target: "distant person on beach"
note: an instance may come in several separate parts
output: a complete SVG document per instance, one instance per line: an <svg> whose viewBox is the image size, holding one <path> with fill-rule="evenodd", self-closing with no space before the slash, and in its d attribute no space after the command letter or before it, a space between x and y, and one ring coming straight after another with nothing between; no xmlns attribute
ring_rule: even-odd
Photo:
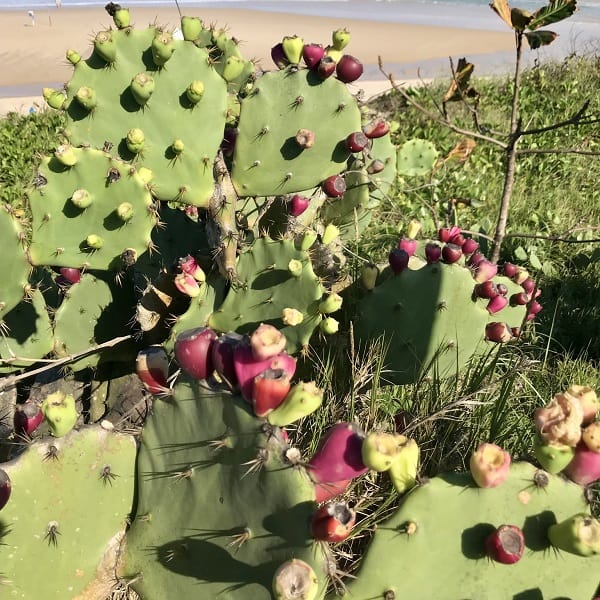
<svg viewBox="0 0 600 600"><path fill-rule="evenodd" d="M59 8L62 6L62 0L55 0L56 7Z"/></svg>
<svg viewBox="0 0 600 600"><path fill-rule="evenodd" d="M31 20L31 26L35 26L35 14L33 10L31 10L27 13Z"/></svg>

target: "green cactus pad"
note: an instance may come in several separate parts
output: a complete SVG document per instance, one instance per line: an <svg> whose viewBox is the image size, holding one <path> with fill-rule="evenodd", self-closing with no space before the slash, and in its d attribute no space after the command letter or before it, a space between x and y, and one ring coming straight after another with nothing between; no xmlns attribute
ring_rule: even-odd
<svg viewBox="0 0 600 600"><path fill-rule="evenodd" d="M29 252L31 262L36 265L47 265L94 269L122 270L123 266L122 254L128 250L138 255L146 250L150 241L150 233L157 220L151 208L152 198L143 181L129 165L113 159L106 153L91 149L73 149L78 161L71 167L65 167L55 158L44 158L38 172L47 180L47 184L29 192L29 200L33 217L33 234ZM132 205L133 217L125 222L119 216L117 210L125 199ZM85 208L81 208L73 202L74 192L76 200L82 196L82 189L90 193L91 203Z"/></svg>
<svg viewBox="0 0 600 600"><path fill-rule="evenodd" d="M320 554L310 538L308 524L310 515L315 507L313 486L305 475L284 462L285 446L276 433L269 436L261 431L261 421L252 416L250 406L238 396L210 390L204 382L196 382L181 378L167 401L156 400L144 430L138 460L138 504L135 518L127 535L126 552L120 570L123 576L134 579L132 586L145 600L212 598L267 600L271 598L271 580L279 564L291 558L299 558L310 563L322 579L323 570L319 563ZM252 463L261 448L267 458L261 468Z"/></svg>
<svg viewBox="0 0 600 600"><path fill-rule="evenodd" d="M253 330L261 323L270 323L282 331L288 340L287 351L293 353L303 346L307 345L311 335L321 319L318 309L318 305L323 293L323 289L313 271L309 255L306 251L297 250L291 240L275 241L261 238L256 240L250 249L239 256L236 279L232 284L223 304L210 317L208 321L210 326L221 332L234 331L241 333L247 333ZM284 307L298 309L304 316L302 323L295 326L285 326L282 317ZM288 267L291 260L299 260L303 266L300 276L293 276Z"/></svg>
<svg viewBox="0 0 600 600"><path fill-rule="evenodd" d="M437 160L438 153L434 145L430 141L419 139L411 139L406 142L398 149L397 160L397 168L398 174L409 177L416 176L424 176L431 172Z"/></svg>
<svg viewBox="0 0 600 600"><path fill-rule="evenodd" d="M39 289L35 289L30 292L30 298L20 303L10 311L4 315L4 326L6 330L0 333L0 373L6 373L32 365L38 359L51 352L54 343L52 328L43 295Z"/></svg>
<svg viewBox="0 0 600 600"><path fill-rule="evenodd" d="M508 479L497 488L482 489L475 486L469 474L447 474L436 477L409 493L396 513L378 526L355 580L348 583L345 598L356 600L369 600L389 598L440 598L489 600L559 598L585 599L593 596L598 584L600 556L584 558L555 550L550 546L546 533L549 526L587 509L580 487L557 476L548 475L548 485L539 488L534 482L535 467L527 463L512 464ZM526 548L523 557L515 564L501 564L485 557L484 538L502 524L513 524L523 530Z"/></svg>
<svg viewBox="0 0 600 600"><path fill-rule="evenodd" d="M67 85L67 134L74 145L88 145L101 149L108 141L123 160L131 160L152 170L154 177L152 181L153 192L160 200L175 200L198 206L206 206L213 190L212 164L222 139L226 110L226 83L212 66L207 51L190 41L172 40L167 45L175 49L163 67L154 63L151 49L153 41L162 30L152 27L139 31L129 28L111 32L116 50L116 60L108 67L95 52L90 58L75 65L73 77ZM136 100L131 88L132 81L139 73L152 78L150 98L146 100L147 92L142 92L144 97ZM89 112L74 97L82 85L96 91L97 105ZM135 155L127 148L126 135L131 129L140 129L145 139L141 153ZM205 87L201 99L194 105L186 94L187 86L198 80ZM182 141L185 149L179 156L171 150L174 139Z"/></svg>
<svg viewBox="0 0 600 600"><path fill-rule="evenodd" d="M10 260L4 262L2 269L2 276L0 280L0 321L6 313L19 304L24 298L30 268L20 237L22 233L20 226L10 213L8 206L0 205L0 238L10 256Z"/></svg>
<svg viewBox="0 0 600 600"><path fill-rule="evenodd" d="M349 153L345 146L345 139L350 133L360 130L360 114L356 101L341 82L332 78L321 81L313 71L289 67L284 70L266 73L258 79L254 87L242 102L232 173L232 181L239 195L244 196L258 195L263 196L286 194L308 189L315 186L328 177L344 170ZM313 147L301 149L294 138L300 129L307 129L314 132L315 141Z"/></svg>
<svg viewBox="0 0 600 600"><path fill-rule="evenodd" d="M68 356L87 350L93 346L127 334L132 324L136 301L132 289L128 286L120 286L114 282L108 283L91 274L84 274L79 282L70 287L61 305L56 312L54 321L55 333L55 341L54 350L58 356ZM135 353L132 340L106 350L105 354L101 353L91 354L70 365L76 370L97 365L105 356L111 360L129 360Z"/></svg>
<svg viewBox="0 0 600 600"><path fill-rule="evenodd" d="M57 600L79 597L106 597L114 582L114 567L99 574L104 553L123 533L133 500L136 445L133 437L107 432L97 425L76 431L61 439L51 438L34 443L19 458L0 466L9 474L12 484L12 494L9 502L0 513L0 530L5 532L0 545L1 570L6 579L2 583L3 597ZM103 589L105 595L84 595L92 589ZM53 535L48 529L53 522L57 525Z"/></svg>

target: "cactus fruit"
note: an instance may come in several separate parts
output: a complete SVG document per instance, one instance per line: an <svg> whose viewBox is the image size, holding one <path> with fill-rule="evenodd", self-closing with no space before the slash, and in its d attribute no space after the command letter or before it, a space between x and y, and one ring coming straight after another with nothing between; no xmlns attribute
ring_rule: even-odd
<svg viewBox="0 0 600 600"><path fill-rule="evenodd" d="M0 510L2 510L9 500L11 495L12 489L10 478L5 470L0 469Z"/></svg>
<svg viewBox="0 0 600 600"><path fill-rule="evenodd" d="M218 336L211 328L197 328L180 333L175 340L174 347L174 352L177 362L182 369L192 377L199 380L207 379L212 373L214 369L212 362L212 345Z"/></svg>
<svg viewBox="0 0 600 600"><path fill-rule="evenodd" d="M495 444L485 443L480 445L472 455L470 461L470 468L471 474L476 484L482 488L490 488L495 487L503 483L508 476L511 460L510 454Z"/></svg>
<svg viewBox="0 0 600 600"><path fill-rule="evenodd" d="M574 554L582 556L591 556L595 554L600 554L600 522L589 515L584 513L579 513L559 523L551 525L548 531L548 536L550 541L555 548Z"/></svg>
<svg viewBox="0 0 600 600"><path fill-rule="evenodd" d="M56 437L62 437L68 434L72 430L76 423L79 416L75 406L75 398L71 395L59 391L48 395L43 401L40 408L52 434Z"/></svg>
<svg viewBox="0 0 600 600"><path fill-rule="evenodd" d="M319 587L318 584L318 579L312 567L304 561L294 558L284 563L278 568L273 577L273 597L277 600L317 600Z"/></svg>
<svg viewBox="0 0 600 600"><path fill-rule="evenodd" d="M513 564L517 562L522 558L525 548L525 539L521 529L513 525L502 525L489 534L485 541L486 550L489 557L500 563L507 564Z"/></svg>

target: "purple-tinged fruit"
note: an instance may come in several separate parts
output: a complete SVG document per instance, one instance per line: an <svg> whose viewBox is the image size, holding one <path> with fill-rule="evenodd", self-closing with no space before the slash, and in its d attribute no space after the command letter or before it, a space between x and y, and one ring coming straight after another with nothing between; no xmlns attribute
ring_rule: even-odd
<svg viewBox="0 0 600 600"><path fill-rule="evenodd" d="M475 286L474 291L475 295L480 298L488 299L492 299L498 296L499 294L496 284L493 281L489 280Z"/></svg>
<svg viewBox="0 0 600 600"><path fill-rule="evenodd" d="M510 341L514 338L510 327L506 323L498 322L487 323L485 330L485 339L492 342L499 343L505 343Z"/></svg>
<svg viewBox="0 0 600 600"><path fill-rule="evenodd" d="M285 335L273 325L261 323L250 336L250 346L253 356L257 361L261 361L272 358L284 351L287 343Z"/></svg>
<svg viewBox="0 0 600 600"><path fill-rule="evenodd" d="M378 119L363 126L362 129L366 136L370 139L374 139L382 137L386 135L389 131L389 126L388 122L383 119Z"/></svg>
<svg viewBox="0 0 600 600"><path fill-rule="evenodd" d="M30 436L40 425L44 418L39 405L35 401L27 400L26 402L17 406L14 415L13 422L15 434L19 436Z"/></svg>
<svg viewBox="0 0 600 600"><path fill-rule="evenodd" d="M463 254L469 255L478 250L480 244L472 238L466 238L461 246Z"/></svg>
<svg viewBox="0 0 600 600"><path fill-rule="evenodd" d="M508 305L508 300L505 296L498 295L491 299L490 299L486 307L486 308L490 315L494 315L503 309Z"/></svg>
<svg viewBox="0 0 600 600"><path fill-rule="evenodd" d="M536 282L531 278L529 277L520 283L526 293L531 296L536 288Z"/></svg>
<svg viewBox="0 0 600 600"><path fill-rule="evenodd" d="M513 564L517 562L522 558L525 548L525 539L522 530L516 526L512 525L502 525L486 537L485 544L486 553L492 559L497 562L504 564Z"/></svg>
<svg viewBox="0 0 600 600"><path fill-rule="evenodd" d="M175 275L173 282L177 290L183 294L192 298L199 296L201 290L198 282L192 275L182 272Z"/></svg>
<svg viewBox="0 0 600 600"><path fill-rule="evenodd" d="M329 56L325 55L320 61L316 69L318 77L322 80L329 78L335 72L336 66L336 62Z"/></svg>
<svg viewBox="0 0 600 600"><path fill-rule="evenodd" d="M11 494L11 482L9 477L7 473L2 469L0 469L0 510L5 506L10 498Z"/></svg>
<svg viewBox="0 0 600 600"><path fill-rule="evenodd" d="M61 275L67 282L71 284L75 284L80 281L81 273L79 269L68 267L61 267L59 271Z"/></svg>
<svg viewBox="0 0 600 600"><path fill-rule="evenodd" d="M179 259L178 264L181 271L193 277L197 281L202 283L206 281L206 276L202 268L198 264L195 258L190 255L184 257Z"/></svg>
<svg viewBox="0 0 600 600"><path fill-rule="evenodd" d="M310 200L306 197L298 194L294 194L289 202L289 211L290 215L294 217L298 217L306 211L310 204Z"/></svg>
<svg viewBox="0 0 600 600"><path fill-rule="evenodd" d="M362 151L369 146L369 138L361 131L350 133L345 142L346 147L349 151L353 153L357 153Z"/></svg>
<svg viewBox="0 0 600 600"><path fill-rule="evenodd" d="M182 332L177 337L174 344L174 352L176 360L179 365L188 375L197 380L205 380L213 373L214 369L212 358L212 345L217 338L217 334L212 329L205 327L200 327Z"/></svg>
<svg viewBox="0 0 600 600"><path fill-rule="evenodd" d="M408 266L409 261L410 257L408 253L404 250L399 248L393 248L389 254L388 259L391 270L397 275L403 272Z"/></svg>
<svg viewBox="0 0 600 600"><path fill-rule="evenodd" d="M489 443L483 443L477 449L470 458L470 471L473 478L478 487L485 488L491 488L496 487L503 483L508 476L511 462L510 454L497 445Z"/></svg>
<svg viewBox="0 0 600 600"><path fill-rule="evenodd" d="M233 332L229 332L214 340L211 349L211 359L215 370L221 379L225 381L234 389L237 385L237 378L234 365L234 354L235 348L245 339L240 334Z"/></svg>
<svg viewBox="0 0 600 600"><path fill-rule="evenodd" d="M433 242L426 243L425 251L425 255L427 263L429 264L437 262L441 259L442 253L442 249L437 243Z"/></svg>
<svg viewBox="0 0 600 600"><path fill-rule="evenodd" d="M417 248L417 243L415 239L411 238L403 237L398 242L397 248L403 250L411 257L414 255Z"/></svg>
<svg viewBox="0 0 600 600"><path fill-rule="evenodd" d="M473 266L472 269L474 276L475 281L478 283L482 283L491 279L497 274L497 265L491 262L486 259L483 259Z"/></svg>
<svg viewBox="0 0 600 600"><path fill-rule="evenodd" d="M336 198L341 196L345 193L346 189L346 185L345 181L343 177L339 175L333 175L325 179L322 183L322 188L325 193L328 197Z"/></svg>
<svg viewBox="0 0 600 600"><path fill-rule="evenodd" d="M289 63L289 61L286 56L283 47L282 43L279 43L272 47L271 52L271 57L276 66L280 69L284 69Z"/></svg>
<svg viewBox="0 0 600 600"><path fill-rule="evenodd" d="M169 362L165 351L162 346L152 346L139 352L136 359L136 372L144 387L148 391L152 394L160 394L168 391L168 382Z"/></svg>
<svg viewBox="0 0 600 600"><path fill-rule="evenodd" d="M564 470L565 475L570 479L576 483L583 486L589 485L600 480L600 453L590 449L582 440L576 447L573 458Z"/></svg>
<svg viewBox="0 0 600 600"><path fill-rule="evenodd" d="M439 241L443 243L447 243L451 241L453 237L461 233L461 229L457 226L453 226L450 228L442 228L438 230L438 237Z"/></svg>
<svg viewBox="0 0 600 600"><path fill-rule="evenodd" d="M325 50L322 45L318 44L305 44L303 48L302 56L305 63L309 69L314 69L318 67L319 63L324 56Z"/></svg>
<svg viewBox="0 0 600 600"><path fill-rule="evenodd" d="M528 295L524 292L520 292L510 295L509 301L511 306L525 306L529 301Z"/></svg>
<svg viewBox="0 0 600 600"><path fill-rule="evenodd" d="M363 64L356 58L350 55L345 55L337 62L336 71L338 79L345 83L350 83L360 78L363 72Z"/></svg>
<svg viewBox="0 0 600 600"><path fill-rule="evenodd" d="M498 284L497 285L497 292L502 296L507 296L507 295L509 291L508 287L504 284L500 283Z"/></svg>
<svg viewBox="0 0 600 600"><path fill-rule="evenodd" d="M444 263L449 264L453 264L460 260L463 255L460 247L452 243L448 243L443 246L442 251L442 259Z"/></svg>
<svg viewBox="0 0 600 600"><path fill-rule="evenodd" d="M511 279L513 279L517 274L519 270L517 266L512 263L508 262L506 262L501 266L501 270L502 274Z"/></svg>
<svg viewBox="0 0 600 600"><path fill-rule="evenodd" d="M356 512L350 508L348 504L344 502L329 502L318 509L313 513L310 524L311 534L315 540L332 543L340 542L346 539L350 533L356 521Z"/></svg>

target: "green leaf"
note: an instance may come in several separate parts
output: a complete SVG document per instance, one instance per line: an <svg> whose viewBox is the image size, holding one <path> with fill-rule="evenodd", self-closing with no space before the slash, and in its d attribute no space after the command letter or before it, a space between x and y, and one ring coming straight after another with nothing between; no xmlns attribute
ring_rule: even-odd
<svg viewBox="0 0 600 600"><path fill-rule="evenodd" d="M528 26L531 31L533 31L547 25L561 21L571 16L577 10L577 0L550 0L548 6L542 7L533 14L533 17Z"/></svg>
<svg viewBox="0 0 600 600"><path fill-rule="evenodd" d="M543 269L542 268L542 264L536 254L531 253L529 257L529 262L532 267L537 270Z"/></svg>
<svg viewBox="0 0 600 600"><path fill-rule="evenodd" d="M536 49L542 46L548 45L554 41L558 36L558 34L552 31L542 30L543 31L529 32L525 33L528 43L531 49Z"/></svg>
<svg viewBox="0 0 600 600"><path fill-rule="evenodd" d="M526 261L527 259L527 253L523 247L521 246L520 246L515 249L514 254L516 258L520 261Z"/></svg>

